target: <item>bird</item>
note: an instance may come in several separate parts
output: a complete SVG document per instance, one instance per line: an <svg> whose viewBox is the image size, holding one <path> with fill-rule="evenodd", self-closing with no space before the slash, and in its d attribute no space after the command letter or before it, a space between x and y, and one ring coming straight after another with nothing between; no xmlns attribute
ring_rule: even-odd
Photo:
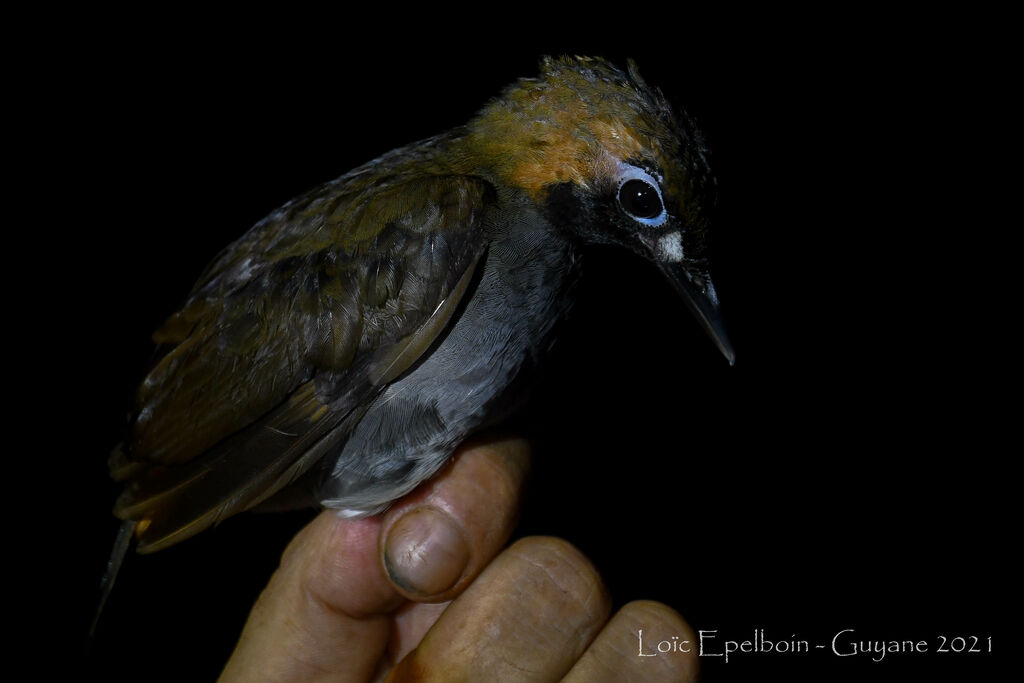
<svg viewBox="0 0 1024 683"><path fill-rule="evenodd" d="M155 358L135 395L124 439L109 456L110 475L124 486L113 511L123 522L115 557L133 540L137 553L149 553L169 547L245 510L321 506L353 519L378 514L440 470L460 442L509 416L556 339L559 322L569 314L587 245L612 245L643 257L664 274L731 365L736 358L724 327L709 262L710 218L716 190L706 142L695 121L642 79L632 59L622 69L601 57L542 57L538 75L520 78L483 106L467 124L385 154L287 202L223 250L203 272L182 305L154 332Z"/></svg>

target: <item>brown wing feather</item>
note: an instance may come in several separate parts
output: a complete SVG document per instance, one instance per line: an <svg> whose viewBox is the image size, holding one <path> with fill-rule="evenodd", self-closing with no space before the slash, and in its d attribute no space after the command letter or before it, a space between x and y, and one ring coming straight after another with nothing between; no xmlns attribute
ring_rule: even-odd
<svg viewBox="0 0 1024 683"><path fill-rule="evenodd" d="M445 176L405 180L369 178L364 173L328 184L278 210L221 255L193 290L188 302L154 336L167 350L140 387L131 437L112 459L112 473L130 481L114 512L125 519L140 519L139 532L143 549L163 547L256 503L294 479L345 436L370 396L411 367L444 329L466 289L484 248L481 226L490 194L482 180Z"/></svg>

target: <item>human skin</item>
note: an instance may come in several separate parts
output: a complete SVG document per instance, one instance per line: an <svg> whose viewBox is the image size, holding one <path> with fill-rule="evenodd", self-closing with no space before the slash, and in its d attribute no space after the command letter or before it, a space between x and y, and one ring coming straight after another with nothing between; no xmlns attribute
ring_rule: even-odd
<svg viewBox="0 0 1024 683"><path fill-rule="evenodd" d="M672 633L692 640L693 632L680 615L666 605L648 601L631 602L611 616L611 600L595 567L564 539L531 536L505 547L515 525L529 459L529 443L519 438L493 436L464 445L443 472L382 515L347 521L326 510L296 536L284 553L281 564L253 608L235 650L222 674L220 681L364 681L387 680L686 681L696 679L697 655L638 657L637 632Z"/></svg>

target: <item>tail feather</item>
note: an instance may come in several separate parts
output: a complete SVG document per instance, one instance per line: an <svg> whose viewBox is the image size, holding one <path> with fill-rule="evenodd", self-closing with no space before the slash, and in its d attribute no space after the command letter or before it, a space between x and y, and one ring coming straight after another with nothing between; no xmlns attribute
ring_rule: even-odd
<svg viewBox="0 0 1024 683"><path fill-rule="evenodd" d="M90 641L94 638L101 615L128 550L137 524L134 520L121 522L100 586L100 595L93 619L88 632L88 637Z"/></svg>

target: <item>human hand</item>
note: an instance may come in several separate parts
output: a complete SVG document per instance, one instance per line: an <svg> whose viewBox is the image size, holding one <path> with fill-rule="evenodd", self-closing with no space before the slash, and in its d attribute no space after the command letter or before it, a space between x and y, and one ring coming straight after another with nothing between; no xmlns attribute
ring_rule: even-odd
<svg viewBox="0 0 1024 683"><path fill-rule="evenodd" d="M514 527L530 453L525 440L501 439L465 445L443 472L380 517L347 521L326 510L296 537L285 552L280 566L254 607L220 681L405 680L693 680L697 667L696 656L637 657L637 629L693 635L681 617L667 606L651 602L631 602L609 620L611 601L596 570L582 554L560 538L525 538L501 552Z"/></svg>

